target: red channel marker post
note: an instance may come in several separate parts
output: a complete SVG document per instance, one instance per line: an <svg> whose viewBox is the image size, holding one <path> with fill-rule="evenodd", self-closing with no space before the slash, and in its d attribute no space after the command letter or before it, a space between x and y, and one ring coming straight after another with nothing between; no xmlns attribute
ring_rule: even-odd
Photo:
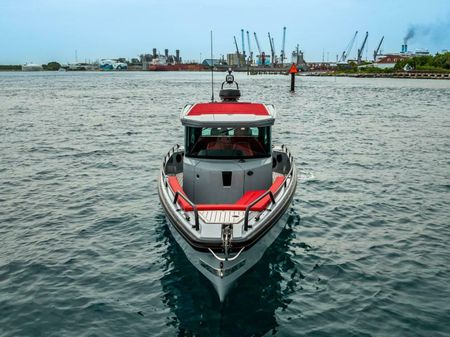
<svg viewBox="0 0 450 337"><path fill-rule="evenodd" d="M291 74L291 87L290 91L293 92L295 91L295 74L299 72L298 71L296 64L295 66L295 63L292 63L291 67L289 71L289 74Z"/></svg>

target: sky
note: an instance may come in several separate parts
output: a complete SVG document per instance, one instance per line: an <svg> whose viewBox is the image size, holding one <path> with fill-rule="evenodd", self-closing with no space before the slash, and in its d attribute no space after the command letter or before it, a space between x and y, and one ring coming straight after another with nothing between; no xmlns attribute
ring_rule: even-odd
<svg viewBox="0 0 450 337"><path fill-rule="evenodd" d="M253 32L257 33L263 51L269 52L268 31L273 36L277 54L281 51L283 26L287 27L286 34L286 51L289 55L298 43L307 61L336 60L336 54L341 54L351 39L355 31L359 32L356 46L361 44L366 31L370 32L366 50L362 56L370 58L380 39L384 35L383 52L399 52L404 38L410 28L415 28L416 35L408 42L410 50L425 48L434 53L445 49L450 50L450 0L315 0L279 1L227 0L217 1L195 0L168 0L0 0L0 64L46 63L52 61L63 63L75 62L75 53L79 61L92 61L103 58L136 57L140 54L149 53L156 47L162 54L167 47L172 55L179 48L184 61L210 57L210 31L213 31L214 58L235 51L233 36L237 38L241 50L240 29L251 32L251 45L255 52L256 48ZM355 46L352 54L357 53Z"/></svg>

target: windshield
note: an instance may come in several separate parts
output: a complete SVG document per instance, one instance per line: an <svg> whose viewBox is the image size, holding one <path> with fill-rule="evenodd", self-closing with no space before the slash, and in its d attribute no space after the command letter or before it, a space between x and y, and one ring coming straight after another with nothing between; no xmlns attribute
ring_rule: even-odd
<svg viewBox="0 0 450 337"><path fill-rule="evenodd" d="M186 155L190 157L207 158L220 158L224 159L243 158L250 158L267 157L271 155L270 126L264 127L210 128L202 128L186 127Z"/></svg>

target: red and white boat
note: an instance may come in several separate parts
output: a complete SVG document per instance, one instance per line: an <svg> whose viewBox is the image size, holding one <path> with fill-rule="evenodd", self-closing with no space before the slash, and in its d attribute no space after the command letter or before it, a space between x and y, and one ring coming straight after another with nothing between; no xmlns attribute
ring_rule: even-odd
<svg viewBox="0 0 450 337"><path fill-rule="evenodd" d="M275 118L274 106L258 103L238 103L240 95L239 88L230 70L220 92L221 102L201 103L185 106L181 115L181 122L185 129L184 146L176 145L168 152L163 161L158 187L160 199L168 219L170 231L190 261L214 285L221 302L235 281L258 261L286 224L286 212L294 196L297 180L297 173L293 157L284 145L272 146L271 133Z"/></svg>

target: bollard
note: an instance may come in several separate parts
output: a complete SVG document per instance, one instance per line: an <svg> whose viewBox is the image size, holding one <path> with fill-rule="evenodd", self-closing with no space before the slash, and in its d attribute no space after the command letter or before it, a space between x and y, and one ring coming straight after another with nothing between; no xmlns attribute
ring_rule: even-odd
<svg viewBox="0 0 450 337"><path fill-rule="evenodd" d="M291 87L290 91L293 92L295 92L295 78L296 74L298 71L297 67L295 63L292 63L291 67L289 71L289 74L291 74Z"/></svg>

